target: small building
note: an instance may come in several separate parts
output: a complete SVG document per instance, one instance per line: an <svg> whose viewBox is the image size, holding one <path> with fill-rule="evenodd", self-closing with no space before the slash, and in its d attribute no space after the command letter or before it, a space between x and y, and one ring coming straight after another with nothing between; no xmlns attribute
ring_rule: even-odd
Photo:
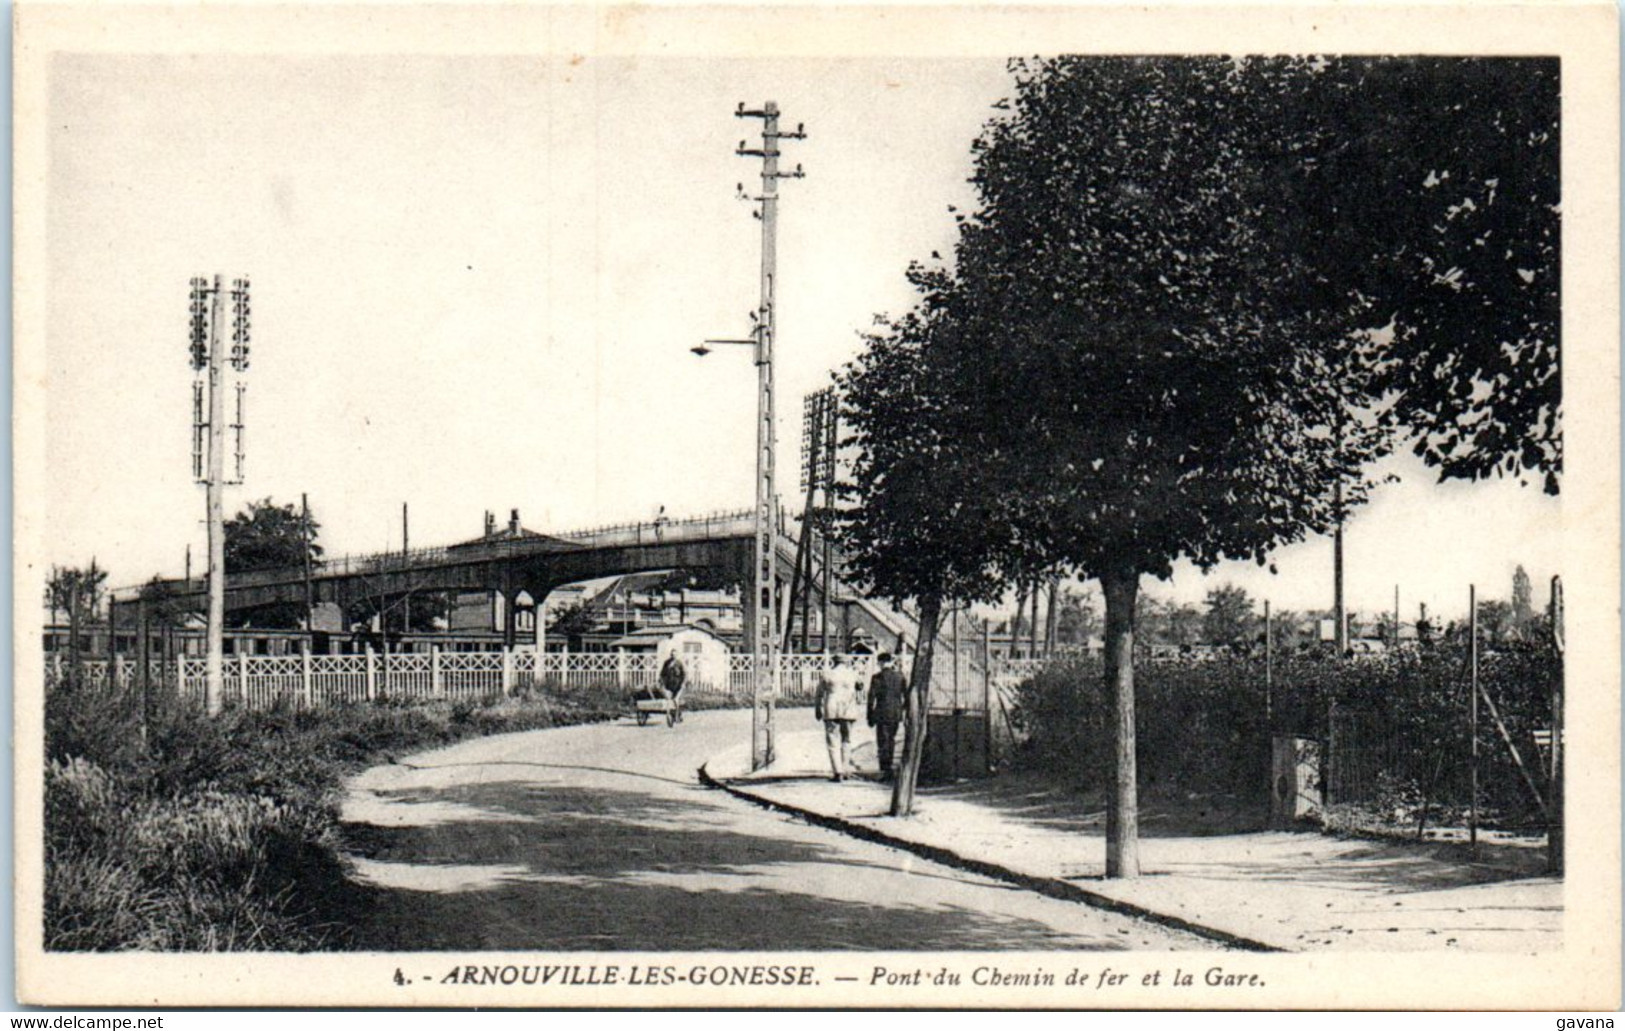
<svg viewBox="0 0 1625 1031"><path fill-rule="evenodd" d="M729 674L729 647L723 639L703 627L689 625L685 626L655 626L635 630L610 643L612 651L638 654L654 654L658 665L663 665L668 657L675 654L687 669L688 684L704 684L713 689L727 689Z"/></svg>

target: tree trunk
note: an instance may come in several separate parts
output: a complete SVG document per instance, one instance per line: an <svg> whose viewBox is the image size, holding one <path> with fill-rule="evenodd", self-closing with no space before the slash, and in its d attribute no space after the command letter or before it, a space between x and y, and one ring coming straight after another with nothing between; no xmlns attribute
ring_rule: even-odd
<svg viewBox="0 0 1625 1031"><path fill-rule="evenodd" d="M905 712L903 761L897 765L890 814L894 816L912 815L918 773L923 759L934 645L937 633L941 607L941 595L931 594L920 599L919 637L913 663Z"/></svg>
<svg viewBox="0 0 1625 1031"><path fill-rule="evenodd" d="M1105 662L1106 696L1111 700L1112 734L1111 767L1107 781L1110 786L1107 805L1106 872L1107 878L1133 878L1139 876L1137 813L1137 777L1135 735L1133 655L1134 616L1139 575L1133 568L1120 568L1101 575L1105 604Z"/></svg>

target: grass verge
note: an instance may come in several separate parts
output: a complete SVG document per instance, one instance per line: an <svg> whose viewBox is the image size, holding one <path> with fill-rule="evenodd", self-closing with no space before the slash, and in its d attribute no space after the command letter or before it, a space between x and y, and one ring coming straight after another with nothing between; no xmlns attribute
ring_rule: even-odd
<svg viewBox="0 0 1625 1031"><path fill-rule="evenodd" d="M478 736L587 723L616 717L626 710L626 691L532 691L513 699L349 706L315 711L232 712L212 719L170 699L144 714L132 693L64 682L47 693L45 947L57 951L157 950L162 951L260 950L303 951L346 947L347 908L359 904L338 852L338 806L344 777L393 756Z"/></svg>

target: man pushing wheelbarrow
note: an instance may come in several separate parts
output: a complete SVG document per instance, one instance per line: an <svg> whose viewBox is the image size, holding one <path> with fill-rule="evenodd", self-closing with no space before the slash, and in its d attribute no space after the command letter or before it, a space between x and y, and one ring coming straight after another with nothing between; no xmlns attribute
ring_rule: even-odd
<svg viewBox="0 0 1625 1031"><path fill-rule="evenodd" d="M682 721L681 695L686 683L686 669L674 652L667 659L660 669L656 685L639 693L633 700L639 725L644 725L652 713L663 713L669 726Z"/></svg>

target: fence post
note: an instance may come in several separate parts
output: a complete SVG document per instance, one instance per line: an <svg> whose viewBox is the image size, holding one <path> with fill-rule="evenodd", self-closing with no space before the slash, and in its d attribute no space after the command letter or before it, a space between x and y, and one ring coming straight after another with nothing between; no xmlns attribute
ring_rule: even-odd
<svg viewBox="0 0 1625 1031"><path fill-rule="evenodd" d="M108 668L109 672L108 688L110 692L117 692L121 687L121 681L123 677L123 656L114 654Z"/></svg>
<svg viewBox="0 0 1625 1031"><path fill-rule="evenodd" d="M246 650L240 650L238 654L239 704L245 709L249 708L248 686L249 686L248 657Z"/></svg>
<svg viewBox="0 0 1625 1031"><path fill-rule="evenodd" d="M509 696L512 692L513 678L513 653L512 649L504 647L501 654L500 692L503 697Z"/></svg>
<svg viewBox="0 0 1625 1031"><path fill-rule="evenodd" d="M1324 751L1321 760L1322 806L1328 807L1334 803L1333 776L1338 772L1334 758L1337 744L1337 705L1334 699L1327 706L1327 728Z"/></svg>
<svg viewBox="0 0 1625 1031"><path fill-rule="evenodd" d="M375 654L370 644L365 644L364 648L365 660L365 693L366 699L369 703L376 700L377 690L377 681L375 665Z"/></svg>
<svg viewBox="0 0 1625 1031"><path fill-rule="evenodd" d="M177 689L176 696L183 701L187 699L186 690L186 663L187 657L185 652L181 651L176 656L176 685Z"/></svg>
<svg viewBox="0 0 1625 1031"><path fill-rule="evenodd" d="M624 689L631 686L628 682L627 673L627 654L624 649L617 652L617 681L618 687Z"/></svg>
<svg viewBox="0 0 1625 1031"><path fill-rule="evenodd" d="M430 654L431 680L431 692L434 697L441 698L445 696L440 659L441 652L439 644L432 644Z"/></svg>
<svg viewBox="0 0 1625 1031"><path fill-rule="evenodd" d="M314 709L314 703L310 646L308 641L301 641L301 686L302 704L306 710Z"/></svg>
<svg viewBox="0 0 1625 1031"><path fill-rule="evenodd" d="M981 651L983 671L984 763L987 772L991 774L995 769L992 709L991 634L990 622L984 618L982 625L982 646Z"/></svg>

